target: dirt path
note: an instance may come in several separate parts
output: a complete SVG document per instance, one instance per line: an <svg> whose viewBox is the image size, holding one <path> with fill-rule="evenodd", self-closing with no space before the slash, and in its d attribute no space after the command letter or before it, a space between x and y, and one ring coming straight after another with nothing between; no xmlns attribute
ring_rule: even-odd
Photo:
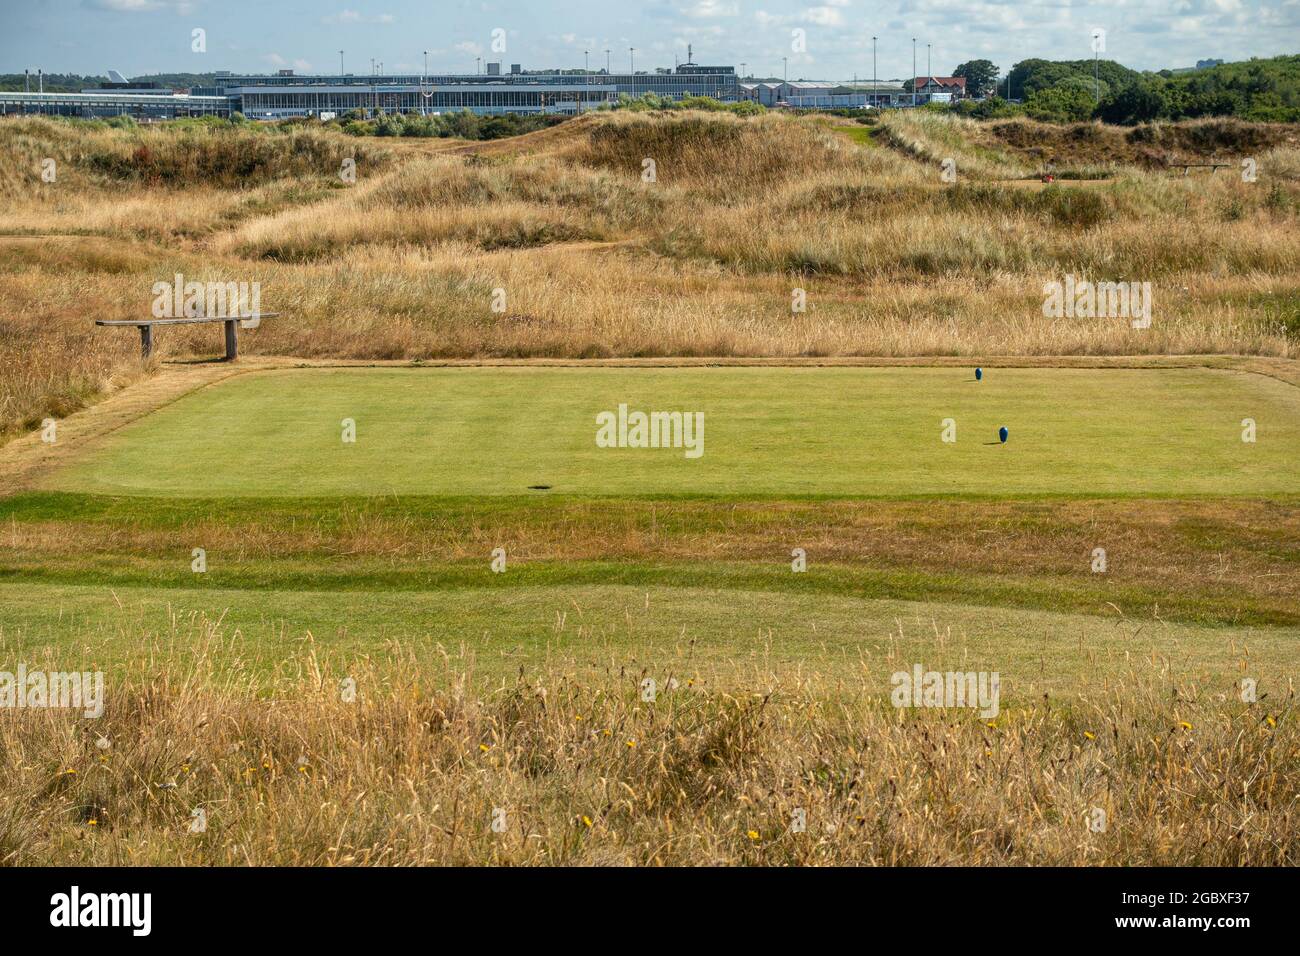
<svg viewBox="0 0 1300 956"><path fill-rule="evenodd" d="M30 488L41 476L65 464L121 428L197 390L241 374L267 370L300 368L575 367L878 367L938 367L1039 368L1043 367L1141 369L1205 367L1263 375L1300 387L1300 360L1243 356L1066 356L918 357L896 358L868 357L769 357L554 359L454 359L422 362L319 359L255 355L243 357L235 364L220 362L175 362L163 364L157 373L57 422L57 440L52 444L42 442L40 431L23 435L0 447L0 496Z"/></svg>

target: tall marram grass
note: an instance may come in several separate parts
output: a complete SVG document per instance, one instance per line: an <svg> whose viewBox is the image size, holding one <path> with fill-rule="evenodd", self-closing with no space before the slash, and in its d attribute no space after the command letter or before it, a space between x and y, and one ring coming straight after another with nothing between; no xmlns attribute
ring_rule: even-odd
<svg viewBox="0 0 1300 956"><path fill-rule="evenodd" d="M1076 700L1012 702L992 721L968 711L900 711L863 694L854 682L808 674L782 678L737 667L701 676L684 660L678 673L560 660L522 670L517 679L486 686L460 656L423 668L400 646L380 661L319 657L309 644L269 670L240 656L241 641L210 619L189 620L167 635L142 636L138 660L112 679L100 720L48 710L0 711L0 864L36 864L524 864L1293 865L1300 860L1300 746L1292 698L1253 705L1180 683L1148 663ZM659 680L655 701L644 701L638 689L647 675ZM1089 829L1096 808L1107 814L1104 833ZM194 811L202 809L207 830L191 833ZM796 809L806 815L806 831L791 829ZM340 692L345 677L355 682L355 701Z"/></svg>
<svg viewBox="0 0 1300 956"><path fill-rule="evenodd" d="M130 330L89 332L91 319L146 316L154 282L173 278L261 282L264 306L282 315L243 341L244 352L363 359L422 359L447 357L1080 355L1238 353L1293 357L1300 338L1300 150L1292 127L1131 131L984 124L918 112L889 116L884 132L864 146L815 117L629 113L587 116L528 137L449 150L416 144L381 150L334 132L299 128L289 133L205 128L111 130L33 119L0 122L0 164L12 169L0 208L0 434L67 410L143 373ZM1005 181L1037 170L1044 142L1094 167L1097 143L1129 150L1170 143L1220 149L1229 141L1260 146L1257 183L1243 183L1236 170L1183 179L1120 162L1107 163L1108 180L1043 185L1035 180ZM1042 316L1043 287L1066 276L1153 283L1153 325L1137 332L1123 319L1051 320ZM169 329L157 339L162 359L216 352L211 329ZM957 159L958 183L940 182L938 160ZM55 184L38 177L44 154L59 162ZM808 292L808 312L791 314L791 289ZM339 164L357 158L355 185L338 178ZM494 289L507 290L507 312L493 312Z"/></svg>

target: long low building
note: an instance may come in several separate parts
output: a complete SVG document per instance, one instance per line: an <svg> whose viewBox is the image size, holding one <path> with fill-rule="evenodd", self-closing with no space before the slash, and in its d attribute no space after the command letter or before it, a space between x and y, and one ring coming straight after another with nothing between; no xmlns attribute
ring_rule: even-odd
<svg viewBox="0 0 1300 956"><path fill-rule="evenodd" d="M336 75L297 75L288 70L276 75L217 75L218 86L228 95L239 100L241 111L250 118L276 118L362 110L368 113L439 113L466 110L480 114L560 112L575 113L618 101L621 95L637 97L648 93L671 99L700 95L731 102L741 98L734 67L686 64L673 70L619 74L583 71L524 72L516 66L507 74L500 73L499 64L488 64L488 74L400 75L370 76Z"/></svg>
<svg viewBox="0 0 1300 956"><path fill-rule="evenodd" d="M887 107L911 105L910 95L899 81L861 82L850 84L816 81L790 81L747 83L741 85L741 97L750 99L770 107L785 107L797 109L813 109Z"/></svg>
<svg viewBox="0 0 1300 956"><path fill-rule="evenodd" d="M624 95L635 97L650 94L669 99L698 96L733 102L742 98L734 67L685 64L671 70L617 74L577 70L525 72L517 64L505 75L494 62L485 74L401 75L298 75L289 69L274 75L217 73L213 85L183 93L116 89L90 90L77 93L0 93L0 113L104 117L125 114L144 119L167 119L186 116L227 115L237 112L254 119L274 119L299 116L339 115L358 109L369 115L388 113L442 113L466 110L479 114L532 113L577 113L617 101Z"/></svg>
<svg viewBox="0 0 1300 956"><path fill-rule="evenodd" d="M0 115L17 114L34 114L102 118L124 115L147 119L171 119L206 115L229 116L232 111L232 99L226 95L197 95L163 92L153 93L105 91L87 92L0 92Z"/></svg>

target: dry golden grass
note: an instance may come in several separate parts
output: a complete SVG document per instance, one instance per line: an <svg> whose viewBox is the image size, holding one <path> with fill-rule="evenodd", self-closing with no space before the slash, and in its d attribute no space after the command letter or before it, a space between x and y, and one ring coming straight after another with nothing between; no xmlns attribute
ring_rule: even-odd
<svg viewBox="0 0 1300 956"><path fill-rule="evenodd" d="M475 357L1251 354L1292 357L1300 334L1300 151L1285 142L1259 157L1260 181L1249 185L1230 173L1184 180L1121 166L1107 183L996 183L1036 167L1032 152L999 142L981 125L924 113L891 115L875 145L860 146L817 117L619 114L591 115L540 133L490 144L373 144L321 131L86 130L41 119L0 123L0 159L21 172L7 182L0 232L40 238L0 238L0 433L33 424L143 373L130 330L86 331L90 319L146 316L152 282L173 277L261 282L264 307L284 313L242 342L245 353L367 359ZM1065 276L1152 282L1155 307L1152 328L1134 331L1123 319L1046 320L1042 315L1043 284ZM166 329L157 338L161 358L216 354L219 338L209 329ZM934 158L953 153L960 181L943 185ZM48 154L60 160L57 184L39 181L39 159ZM344 187L336 169L344 156L357 157L357 184ZM791 314L792 289L808 291L808 312ZM655 160L656 182L641 180L645 158ZM506 293L505 313L491 310L495 288Z"/></svg>
<svg viewBox="0 0 1300 956"><path fill-rule="evenodd" d="M823 676L734 665L703 672L685 655L627 667L618 661L552 660L512 682L483 687L464 651L448 653L435 671L416 668L400 646L382 660L347 662L317 655L311 645L284 656L268 674L218 622L176 620L170 633L141 635L139 660L111 684L101 720L33 709L0 713L0 862L7 864L524 864L1295 865L1300 853L1300 749L1292 695L1249 706L1220 690L1173 679L1161 660L1133 660L1129 672L1068 701L1019 701L988 722L969 711L899 711L861 689L880 684L880 674ZM639 682L651 674L660 681L655 702L641 700ZM1104 833L1088 829L1095 808L1107 814ZM342 678L356 680L356 701L342 700ZM196 808L206 813L206 831L189 831ZM806 831L791 829L796 809L806 813ZM504 832L492 831L493 811L504 812Z"/></svg>

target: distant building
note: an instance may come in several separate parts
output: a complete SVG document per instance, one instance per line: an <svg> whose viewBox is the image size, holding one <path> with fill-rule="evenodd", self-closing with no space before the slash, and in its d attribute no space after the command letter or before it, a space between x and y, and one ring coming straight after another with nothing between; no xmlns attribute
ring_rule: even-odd
<svg viewBox="0 0 1300 956"><path fill-rule="evenodd" d="M913 88L917 95L917 103L932 102L946 102L966 98L966 77L946 77L926 76L913 78Z"/></svg>
<svg viewBox="0 0 1300 956"><path fill-rule="evenodd" d="M749 99L771 108L776 105L782 84L774 82L759 82L740 84L739 97L745 99Z"/></svg>
<svg viewBox="0 0 1300 956"><path fill-rule="evenodd" d="M905 97L902 83L896 80L882 81L873 84L865 81L851 84L820 81L761 82L740 84L740 98L754 101L769 107L784 107L794 109L823 109L885 107L899 106Z"/></svg>
<svg viewBox="0 0 1300 956"><path fill-rule="evenodd" d="M439 113L465 110L479 114L534 113L575 113L618 101L623 94L634 97L650 93L670 100L696 95L731 102L743 98L734 67L682 64L675 69L623 74L579 70L523 71L519 64L511 64L509 74L501 73L501 63L489 63L485 74L397 75L301 75L286 69L272 75L216 72L212 86L180 94L114 79L121 86L73 93L0 93L0 114L24 113L95 117L129 115L139 118L167 119L184 116L243 114L253 119L276 119L360 110L369 115L385 113Z"/></svg>
<svg viewBox="0 0 1300 956"><path fill-rule="evenodd" d="M466 110L481 114L561 112L574 113L617 102L622 94L635 97L650 93L673 100L695 95L736 102L742 95L734 67L683 64L673 70L623 74L577 70L525 71L512 65L510 74L500 73L500 64L488 64L488 74L395 75L365 76L346 75L292 76L241 75L219 76L216 81L248 118L267 119L357 110L368 113L436 113Z"/></svg>
<svg viewBox="0 0 1300 956"><path fill-rule="evenodd" d="M207 95L177 94L161 90L148 92L105 90L95 90L76 93L42 93L0 92L0 115L21 114L55 115L88 118L105 118L122 115L144 120L157 120L214 115L229 116L232 111L232 99L225 95Z"/></svg>

